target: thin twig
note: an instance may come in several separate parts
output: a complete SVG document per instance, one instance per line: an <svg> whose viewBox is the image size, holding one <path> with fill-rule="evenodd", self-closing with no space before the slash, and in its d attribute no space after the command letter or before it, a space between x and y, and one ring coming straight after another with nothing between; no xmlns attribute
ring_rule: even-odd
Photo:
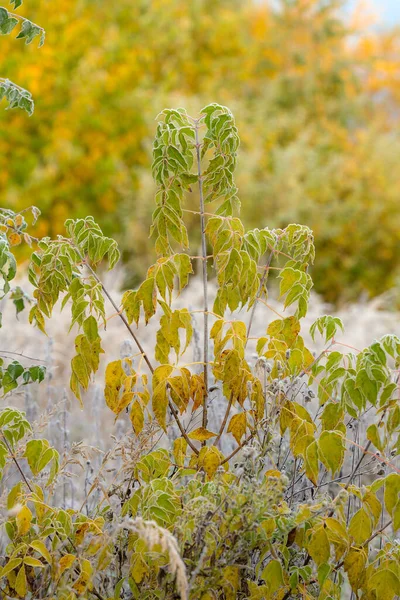
<svg viewBox="0 0 400 600"><path fill-rule="evenodd" d="M33 490L30 484L22 470L16 457L11 447L3 433L1 431L1 435L10 455L18 470L24 482L27 486L31 493L33 493Z"/></svg>

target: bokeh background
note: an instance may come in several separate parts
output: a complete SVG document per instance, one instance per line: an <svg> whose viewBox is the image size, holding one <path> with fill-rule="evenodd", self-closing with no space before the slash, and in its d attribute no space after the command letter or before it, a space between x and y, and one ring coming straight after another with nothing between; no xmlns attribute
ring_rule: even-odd
<svg viewBox="0 0 400 600"><path fill-rule="evenodd" d="M396 0L371 0L370 4L335 0L119 0L113 3L108 0L28 0L21 11L47 30L47 43L39 50L4 36L1 40L0 73L32 91L37 107L31 119L20 111L0 111L0 203L16 210L35 204L42 210L38 235L61 233L65 218L93 214L107 233L117 237L123 252L129 284L138 282L153 259L148 230L153 208L154 189L150 172L152 139L155 129L155 117L165 106L184 106L194 115L202 106L214 101L228 105L235 114L241 137L238 183L244 222L248 227L283 226L292 221L307 224L315 231L317 256L313 274L316 289L326 301L337 303L380 295L400 285L400 38L400 3Z"/></svg>

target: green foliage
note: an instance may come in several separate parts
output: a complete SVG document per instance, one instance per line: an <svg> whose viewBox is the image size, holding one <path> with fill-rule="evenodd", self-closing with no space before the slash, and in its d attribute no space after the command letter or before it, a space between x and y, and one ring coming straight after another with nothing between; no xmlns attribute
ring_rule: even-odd
<svg viewBox="0 0 400 600"><path fill-rule="evenodd" d="M44 380L46 371L45 367L40 365L36 365L26 368L19 362L15 360L7 364L7 368L4 368L4 361L0 357L0 390L4 396L5 395L18 387L21 383L24 385L34 382L40 383Z"/></svg>
<svg viewBox="0 0 400 600"><path fill-rule="evenodd" d="M44 45L45 37L45 33L44 29L25 18L10 12L4 7L0 7L0 35L7 35L11 33L15 30L16 26L20 25L20 29L16 37L18 39L24 39L27 45L31 43L35 38L39 37L39 48ZM34 103L31 94L11 81L0 77L0 102L4 97L8 102L9 108L20 108L26 111L31 116L34 110ZM17 10L22 4L22 0L11 0L10 2Z"/></svg>
<svg viewBox="0 0 400 600"><path fill-rule="evenodd" d="M152 232L158 257L137 289L125 291L119 307L104 285L99 274L102 263L112 270L120 255L115 241L105 236L92 217L67 221L65 237L36 239L26 233L24 217L8 212L1 222L5 253L22 240L35 245L28 272L34 299L29 318L42 332L57 303L71 306L71 325L78 329L71 367L71 390L80 401L99 367L102 351L100 328L106 321L106 299L111 303L138 349L139 360L130 357L109 362L105 369L104 400L115 418L129 419L133 431L120 445L122 465L110 482L104 474L112 451L105 454L102 466L81 507L59 508L54 491L66 475L69 461L45 440L34 437L24 414L12 408L0 412L0 470L13 469L21 480L8 492L6 530L9 540L0 577L3 592L8 598L40 597L44 588L56 599L101 598L272 600L296 598L341 600L343 589L367 600L394 599L400 592L400 548L394 537L400 526L400 476L395 462L400 454L400 414L399 393L400 339L390 334L351 354L340 352L341 320L328 316L319 317L309 331L323 335L325 346L318 355L305 346L301 323L308 310L312 280L308 270L314 259L314 236L307 226L292 224L283 229L245 229L237 214L240 206L234 179L239 139L233 115L227 108L213 103L193 119L183 109L162 111L154 145L153 172L157 186ZM190 280L193 270L184 203L195 184L198 188L203 264L203 350L200 362L185 364L185 352L195 332L190 307L174 308L175 299ZM254 312L260 303L267 306L270 269L278 270L283 316L275 313L266 323L265 332L252 332ZM6 394L44 376L44 369L5 360L1 367L1 382ZM131 325L152 320L159 324L153 353L146 352ZM210 417L211 390L218 390L223 417ZM213 310L209 310L208 278L213 276L216 283ZM249 361L248 341L255 338L256 364ZM103 493L89 508L89 498L97 486ZM149 433L168 434L161 446ZM239 308L243 321L231 315ZM9 277L3 263L2 278Z"/></svg>

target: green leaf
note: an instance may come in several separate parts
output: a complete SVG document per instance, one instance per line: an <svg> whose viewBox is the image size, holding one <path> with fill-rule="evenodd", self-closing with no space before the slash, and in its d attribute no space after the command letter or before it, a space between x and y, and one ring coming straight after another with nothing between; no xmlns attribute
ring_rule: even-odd
<svg viewBox="0 0 400 600"><path fill-rule="evenodd" d="M173 370L173 367L169 365L163 365L155 369L153 376L153 386L152 405L155 417L162 428L166 431L166 416L168 405L168 393L167 391L168 379Z"/></svg>
<svg viewBox="0 0 400 600"><path fill-rule="evenodd" d="M261 577L265 582L267 584L269 597L271 597L279 590L284 586L283 570L281 564L278 560L271 560L267 565L262 572Z"/></svg>
<svg viewBox="0 0 400 600"><path fill-rule="evenodd" d="M372 424L367 428L366 435L367 435L367 439L371 441L378 450L382 452L383 450L383 445L381 441L378 428L376 424Z"/></svg>
<svg viewBox="0 0 400 600"><path fill-rule="evenodd" d="M315 485L317 485L319 472L318 458L319 458L317 441L313 441L312 443L307 446L305 453L305 469L306 475L311 482Z"/></svg>
<svg viewBox="0 0 400 600"><path fill-rule="evenodd" d="M385 505L386 509L391 516L395 508L400 499L399 497L400 491L400 474L396 473L392 473L387 476L385 481L384 498Z"/></svg>
<svg viewBox="0 0 400 600"><path fill-rule="evenodd" d="M394 597L400 595L400 581L396 573L389 569L385 568L381 568L371 575L368 581L368 589L375 591L374 597L378 600L393 600Z"/></svg>
<svg viewBox="0 0 400 600"><path fill-rule="evenodd" d="M345 447L343 437L340 433L333 431L323 431L318 441L319 458L328 470L329 469L334 475L341 467L344 459Z"/></svg>
<svg viewBox="0 0 400 600"><path fill-rule="evenodd" d="M315 529L312 533L310 541L308 545L308 551L310 555L314 561L318 566L329 562L330 554L330 546L329 541L326 530L324 524Z"/></svg>
<svg viewBox="0 0 400 600"><path fill-rule="evenodd" d="M350 522L349 529L349 534L354 540L356 544L360 545L364 543L371 536L372 532L372 522L370 517L365 509L361 507L355 514L352 518Z"/></svg>

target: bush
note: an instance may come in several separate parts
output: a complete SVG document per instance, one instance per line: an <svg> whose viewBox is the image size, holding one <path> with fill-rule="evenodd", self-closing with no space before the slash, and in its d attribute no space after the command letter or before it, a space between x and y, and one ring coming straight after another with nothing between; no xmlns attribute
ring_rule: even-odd
<svg viewBox="0 0 400 600"><path fill-rule="evenodd" d="M400 551L395 535L400 526L400 475L397 467L400 450L400 415L399 392L400 338L388 335L362 350L349 353L335 339L341 320L328 316L320 317L311 328L312 336L324 336L325 349L315 356L301 337L301 321L307 312L312 281L308 271L314 259L313 233L306 226L288 225L285 229L245 229L237 215L239 204L234 177L239 139L233 115L227 108L213 103L193 119L182 109L165 110L160 114L153 149L153 174L157 188L151 233L158 257L138 289L125 292L119 304L102 284L100 264L113 268L120 255L115 241L105 236L92 217L66 220L64 236L36 240L28 234L28 214L1 209L0 273L7 294L16 271L11 251L21 240L34 244L29 272L35 300L29 319L43 331L57 301L71 307L71 324L79 327L71 369L71 388L78 400L97 370L102 352L100 326L105 320L105 300L111 303L139 351L136 355L107 364L104 395L111 412L120 419L131 419L132 431L104 456L99 472L76 506L66 509L55 502L55 494L76 457L65 454L62 461L46 440L34 437L23 413L11 407L0 412L0 463L3 473L18 475L20 481L8 492L5 525L8 541L0 579L5 597L58 598L169 598L234 599L343 598L353 594L372 600L391 599L400 594ZM201 260L204 291L202 354L199 362L187 364L182 357L194 333L190 308L174 309L174 298L190 281L193 261ZM254 312L260 303L268 304L269 274L277 270L285 316L273 317L263 333L252 330ZM196 215L200 224L201 258L190 255L184 199L197 186L200 200ZM0 383L5 393L42 376L6 359L2 364ZM154 353L145 352L131 324L156 319L159 325ZM207 278L216 275L217 288L212 307ZM230 313L239 308L250 313L246 321L232 320ZM223 408L221 420L213 420L211 409L217 401ZM248 341L256 342L257 360L250 364ZM110 471L109 463L117 455L121 461L120 469Z"/></svg>

